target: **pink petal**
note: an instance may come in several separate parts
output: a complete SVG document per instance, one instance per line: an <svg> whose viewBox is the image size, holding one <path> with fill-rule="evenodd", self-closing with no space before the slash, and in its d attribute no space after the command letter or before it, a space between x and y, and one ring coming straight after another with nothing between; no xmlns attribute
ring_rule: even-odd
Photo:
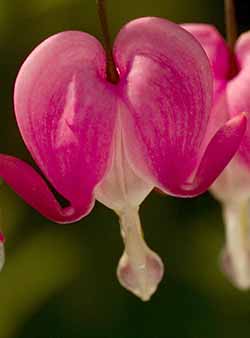
<svg viewBox="0 0 250 338"><path fill-rule="evenodd" d="M233 118L230 120L217 132L208 145L202 158L196 173L190 183L183 186L183 192L179 191L178 193L176 190L176 194L191 197L202 193L206 191L214 181L220 174L235 154L241 142L246 129L247 123L247 119L244 114Z"/></svg>
<svg viewBox="0 0 250 338"><path fill-rule="evenodd" d="M191 174L197 164L200 149L206 130L211 106L212 86L211 72L208 60L203 50L195 39L183 29L176 25L163 19L155 18L143 18L131 22L124 27L118 35L115 43L114 54L116 62L120 71L124 101L127 108L121 114L125 137L129 155L137 170L150 175L153 180L170 191L183 184Z"/></svg>
<svg viewBox="0 0 250 338"><path fill-rule="evenodd" d="M6 155L0 154L0 175L8 185L10 185L16 193L20 196L29 204L43 215L51 220L61 223L73 222L79 219L89 212L93 205L92 200L86 200L79 210L75 209L71 206L63 209L59 204L40 175L30 166L24 162L16 158ZM2 236L0 239L2 242Z"/></svg>
<svg viewBox="0 0 250 338"><path fill-rule="evenodd" d="M245 63L248 63L250 58L250 33L249 31L242 34L241 35L238 39L236 45L235 50L237 57L238 62L240 62L240 67L243 67Z"/></svg>
<svg viewBox="0 0 250 338"><path fill-rule="evenodd" d="M3 233L1 231L0 234L0 243L4 243L5 241L5 237Z"/></svg>
<svg viewBox="0 0 250 338"><path fill-rule="evenodd" d="M242 35L238 40L235 51L239 67L239 71L238 75L233 78L228 84L226 93L227 97L228 110L230 115L234 116L244 112L250 113L250 34L249 32ZM247 132L246 132L239 150L239 154L248 166L250 169L250 124L248 121Z"/></svg>
<svg viewBox="0 0 250 338"><path fill-rule="evenodd" d="M184 24L181 26L191 33L200 43L204 49L211 63L214 75L214 87L215 99L216 101L218 96L225 87L230 70L230 56L229 51L227 45L225 41L221 35L214 26L209 25L205 24Z"/></svg>
<svg viewBox="0 0 250 338"><path fill-rule="evenodd" d="M228 82L228 78L230 73L230 54L226 42L214 26L203 24L183 24L182 27L191 33L200 43L204 49L209 59L212 66L214 78L214 94L213 107L211 111L205 138L203 144L203 150L205 149L213 136L225 123L229 118L227 102L227 97L225 89Z"/></svg>
<svg viewBox="0 0 250 338"><path fill-rule="evenodd" d="M105 80L105 70L106 64L104 51L99 42L88 34L74 31L60 33L49 38L36 48L27 59L23 65L17 78L15 89L15 108L17 121L24 140L33 157L45 175L58 192L71 202L76 209L91 199L93 189L102 178L106 170L115 122L116 108L116 99L114 94L114 87Z"/></svg>

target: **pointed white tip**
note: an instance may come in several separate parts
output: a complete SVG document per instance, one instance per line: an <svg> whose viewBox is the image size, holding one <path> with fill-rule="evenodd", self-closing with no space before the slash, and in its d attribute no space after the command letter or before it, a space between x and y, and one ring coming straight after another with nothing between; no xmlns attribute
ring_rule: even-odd
<svg viewBox="0 0 250 338"><path fill-rule="evenodd" d="M130 259L125 251L119 262L117 273L120 284L141 299L143 301L149 301L151 297L155 292L159 284L162 279L164 271L164 267L162 262L159 256L148 248L145 248L145 263L141 266L136 264L133 260L133 258Z"/></svg>
<svg viewBox="0 0 250 338"><path fill-rule="evenodd" d="M163 264L159 256L148 247L144 240L137 208L130 207L123 210L120 214L121 232L125 245L125 249L118 266L117 273L121 285L144 301L148 301L156 290L163 276L164 268Z"/></svg>
<svg viewBox="0 0 250 338"><path fill-rule="evenodd" d="M225 273L233 285L239 289L243 291L250 289L250 254L246 252L246 255L238 258L242 258L236 261L234 261L230 255L227 250L224 250L222 254L221 264L223 272Z"/></svg>

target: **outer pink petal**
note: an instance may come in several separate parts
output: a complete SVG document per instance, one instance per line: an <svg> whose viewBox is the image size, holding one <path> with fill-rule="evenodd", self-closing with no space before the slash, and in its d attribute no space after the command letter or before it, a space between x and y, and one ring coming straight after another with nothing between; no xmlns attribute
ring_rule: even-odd
<svg viewBox="0 0 250 338"><path fill-rule="evenodd" d="M237 42L235 51L239 66L239 71L238 75L233 78L228 84L226 93L227 97L228 110L230 115L234 116L243 112L250 113L250 32L242 34ZM247 132L246 132L239 150L240 155L248 166L250 168L250 123L248 122Z"/></svg>
<svg viewBox="0 0 250 338"><path fill-rule="evenodd" d="M214 87L215 99L216 101L218 96L225 87L228 77L230 70L230 56L228 48L226 42L214 26L209 25L205 24L184 24L181 26L191 33L200 43L206 52L212 66L213 71L214 75Z"/></svg>
<svg viewBox="0 0 250 338"><path fill-rule="evenodd" d="M115 44L114 55L122 78L121 89L127 109L121 116L123 120L124 132L131 161L139 171L150 172L156 182L170 191L183 184L191 174L197 165L200 149L206 131L211 105L212 85L210 65L204 51L193 37L183 29L176 25L163 19L155 18L143 18L131 22L124 27L118 35Z"/></svg>
<svg viewBox="0 0 250 338"><path fill-rule="evenodd" d="M0 175L8 185L10 185L16 193L20 196L29 204L43 215L52 220L61 223L73 222L81 218L92 208L92 204L88 201L81 207L84 211L75 209L72 207L62 208L57 201L40 175L30 166L24 162L16 158L6 155L0 154Z"/></svg>
<svg viewBox="0 0 250 338"><path fill-rule="evenodd" d="M213 108L211 112L206 134L203 144L203 150L206 148L214 135L225 123L229 118L227 102L227 96L225 90L227 84L230 71L230 54L226 42L214 26L203 24L185 24L181 26L191 33L200 43L204 49L209 59L212 66L214 77L214 93Z"/></svg>
<svg viewBox="0 0 250 338"><path fill-rule="evenodd" d="M106 65L105 54L101 45L95 38L85 33L77 32L64 32L51 37L45 41L34 50L23 65L17 78L15 89L15 108L17 121L25 142L35 160L56 190L69 200L75 208L79 208L90 203L93 189L103 176L107 166L115 121L116 103L113 86L105 80L105 69Z"/></svg>
<svg viewBox="0 0 250 338"><path fill-rule="evenodd" d="M247 119L244 115L240 115L230 120L217 132L208 145L202 158L198 169L190 183L183 186L183 190L182 195L191 197L205 192L220 174L235 154L241 142L245 132L247 124ZM179 196L182 192L176 192Z"/></svg>

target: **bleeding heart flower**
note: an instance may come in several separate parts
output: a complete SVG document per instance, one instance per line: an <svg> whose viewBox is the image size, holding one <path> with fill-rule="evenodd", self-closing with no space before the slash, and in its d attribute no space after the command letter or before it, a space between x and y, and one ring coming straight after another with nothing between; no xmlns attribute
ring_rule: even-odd
<svg viewBox="0 0 250 338"><path fill-rule="evenodd" d="M226 247L223 254L223 268L235 285L242 289L250 288L250 125L248 121L247 131L244 136L241 145L237 154L213 185L211 190L215 197L222 203L224 220L226 227ZM227 120L244 112L250 113L250 32L245 33L240 36L235 44L234 51L230 50L227 44L215 27L209 25L197 24L188 24L183 26L197 38L204 48L209 58L212 65L214 76L214 101L212 113L213 127L210 132L213 133Z"/></svg>
<svg viewBox="0 0 250 338"><path fill-rule="evenodd" d="M210 117L212 93L212 77L208 59L199 44L191 35L177 25L163 19L150 17L136 20L127 24L119 33L114 44L113 55L120 81L115 85L107 81L105 50L95 38L85 33L74 31L59 33L49 38L36 48L24 63L17 78L14 97L17 122L26 145L50 185L68 201L68 207L62 208L54 196L43 177L30 166L15 158L2 154L0 158L0 175L24 200L50 220L61 223L74 222L85 216L92 210L96 199L116 212L120 218L121 232L126 247L118 267L118 277L122 285L144 300L148 300L155 290L163 274L163 265L159 257L148 248L143 238L138 212L141 203L154 187L174 196L189 197L203 193L221 172L237 150L245 130L246 118L239 115L225 124L211 137L206 136L210 125Z"/></svg>

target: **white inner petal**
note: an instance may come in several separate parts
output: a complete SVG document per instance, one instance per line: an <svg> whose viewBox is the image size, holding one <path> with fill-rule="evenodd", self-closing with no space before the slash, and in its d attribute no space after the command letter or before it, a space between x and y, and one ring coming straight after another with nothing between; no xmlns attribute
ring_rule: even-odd
<svg viewBox="0 0 250 338"><path fill-rule="evenodd" d="M124 241L125 249L118 266L117 273L120 283L126 288L144 301L148 301L156 290L163 276L164 268L163 264L159 256L148 247L144 240L137 208L131 208L123 211L120 215L121 233Z"/></svg>
<svg viewBox="0 0 250 338"><path fill-rule="evenodd" d="M95 195L96 199L119 214L120 211L129 206L134 207L138 207L154 187L152 183L148 183L144 178L139 176L135 172L127 154L125 146L126 142L124 139L120 114L122 114L122 103L118 114L114 136L112 158L110 168L102 181L95 190Z"/></svg>
<svg viewBox="0 0 250 338"><path fill-rule="evenodd" d="M245 201L250 197L250 175L249 170L242 161L236 155L227 166L222 173L216 180L211 187L210 190L214 197L225 204L232 203L236 202L240 200Z"/></svg>
<svg viewBox="0 0 250 338"><path fill-rule="evenodd" d="M124 243L125 249L118 266L117 273L120 283L127 289L145 301L150 299L151 296L155 291L162 278L164 269L162 262L158 255L148 248L144 240L139 217L139 206L153 188L153 184L148 182L146 178L143 174L139 175L134 169L127 154L121 120L121 115L125 106L121 105L118 114L114 136L112 158L109 168L103 180L98 186L95 191L95 195L96 199L108 207L114 210L119 216L121 228L121 233ZM138 153L138 162L140 157Z"/></svg>
<svg viewBox="0 0 250 338"><path fill-rule="evenodd" d="M212 186L211 191L214 196L222 203L224 223L225 223L226 243L222 261L223 265L223 269L235 286L241 289L246 289L250 288L250 197L249 193L250 189L250 176L249 171L247 168L236 155Z"/></svg>
<svg viewBox="0 0 250 338"><path fill-rule="evenodd" d="M235 201L235 203L231 203L224 205L223 212L226 228L226 245L224 257L224 269L227 274L232 281L237 287L242 289L246 289L250 288L250 223L249 200L242 201Z"/></svg>

